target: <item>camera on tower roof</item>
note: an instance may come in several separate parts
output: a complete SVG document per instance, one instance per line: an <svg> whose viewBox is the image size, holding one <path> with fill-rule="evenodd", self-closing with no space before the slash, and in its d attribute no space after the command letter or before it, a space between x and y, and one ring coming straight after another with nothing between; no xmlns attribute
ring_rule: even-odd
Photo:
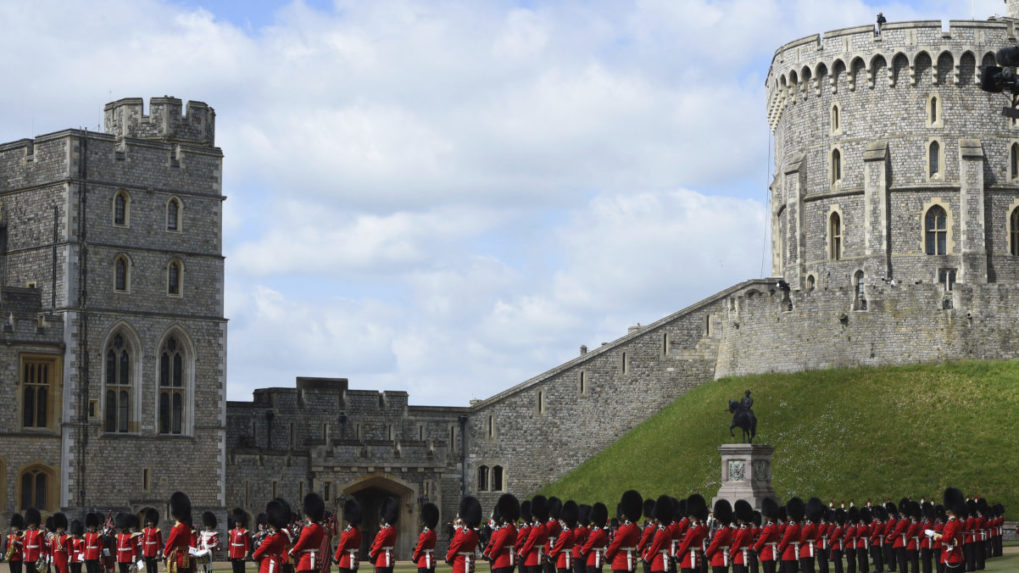
<svg viewBox="0 0 1019 573"><path fill-rule="evenodd" d="M982 71L980 87L983 91L994 93L1001 93L1005 91L1011 93L1013 97L1012 105L1004 108L1002 113L1007 117L1019 119L1019 79L1016 69L1019 64L1019 47L1007 47L998 50L995 57L997 66L984 66Z"/></svg>

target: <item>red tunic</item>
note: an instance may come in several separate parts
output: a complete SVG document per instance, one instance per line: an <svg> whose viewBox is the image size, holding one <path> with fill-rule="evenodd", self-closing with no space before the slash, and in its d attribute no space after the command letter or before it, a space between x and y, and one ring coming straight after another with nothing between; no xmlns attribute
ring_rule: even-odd
<svg viewBox="0 0 1019 573"><path fill-rule="evenodd" d="M452 563L452 573L473 573L475 565L475 552L478 541L478 533L469 527L460 527L456 531L450 543L445 562Z"/></svg>
<svg viewBox="0 0 1019 573"><path fill-rule="evenodd" d="M800 535L800 539L799 558L813 558L817 539L819 533L817 525L807 520L801 528Z"/></svg>
<svg viewBox="0 0 1019 573"><path fill-rule="evenodd" d="M639 526L626 520L618 528L605 553L606 560L610 561L612 570L621 570L630 571L634 570L637 564L636 544L639 540L640 532Z"/></svg>
<svg viewBox="0 0 1019 573"><path fill-rule="evenodd" d="M230 530L228 534L228 559L244 559L247 554L250 550L251 540L250 536L247 530L242 528L236 528Z"/></svg>
<svg viewBox="0 0 1019 573"><path fill-rule="evenodd" d="M397 534L396 528L388 524L384 524L379 530L374 538L372 546L369 551L369 558L377 569L392 567L395 562L393 551Z"/></svg>
<svg viewBox="0 0 1019 573"><path fill-rule="evenodd" d="M359 554L362 538L360 530L356 527L349 525L343 531L340 536L334 559L338 564L341 569L357 570L359 564Z"/></svg>
<svg viewBox="0 0 1019 573"><path fill-rule="evenodd" d="M49 541L49 552L52 556L53 562L59 573L67 573L68 569L69 555L72 541L69 535L53 535Z"/></svg>
<svg viewBox="0 0 1019 573"><path fill-rule="evenodd" d="M749 552L752 548L753 534L753 530L750 526L743 524L737 529L730 546L729 554L731 562L735 565L749 565Z"/></svg>
<svg viewBox="0 0 1019 573"><path fill-rule="evenodd" d="M529 536L531 525L525 521L520 527L517 532L516 539L514 546L514 550L518 556L522 556L522 549Z"/></svg>
<svg viewBox="0 0 1019 573"><path fill-rule="evenodd" d="M71 553L70 558L72 563L82 563L84 558L84 540L80 537L74 537L71 541Z"/></svg>
<svg viewBox="0 0 1019 573"><path fill-rule="evenodd" d="M942 546L940 562L952 566L956 566L962 563L964 559L963 551L962 547L963 543L962 522L952 515L945 524L941 539L940 539Z"/></svg>
<svg viewBox="0 0 1019 573"><path fill-rule="evenodd" d="M779 539L779 531L777 525L769 521L764 527L753 546L753 549L758 553L760 561L775 561L777 557L777 552L776 550Z"/></svg>
<svg viewBox="0 0 1019 573"><path fill-rule="evenodd" d="M856 549L867 549L868 547L871 534L871 526L867 523L862 523L857 525L856 530Z"/></svg>
<svg viewBox="0 0 1019 573"><path fill-rule="evenodd" d="M434 550L436 542L436 532L425 526L420 534L412 555L412 559L418 568L427 569L431 569L435 568ZM492 536L494 541L495 535Z"/></svg>
<svg viewBox="0 0 1019 573"><path fill-rule="evenodd" d="M705 557L710 560L709 565L713 567L724 567L728 568L729 562L729 550L734 538L734 533L737 531L730 526L727 526L717 529L705 553Z"/></svg>
<svg viewBox="0 0 1019 573"><path fill-rule="evenodd" d="M495 532L492 539L489 556L492 560L492 568L497 569L510 567L514 567L517 563L515 556L516 552L515 545L517 537L517 531L514 523L506 523ZM435 536L434 531L432 532L431 543L434 548Z"/></svg>
<svg viewBox="0 0 1019 573"><path fill-rule="evenodd" d="M657 572L669 570L669 558L671 550L671 533L666 526L659 525L652 528L654 533L644 545L641 557L651 565L651 571ZM651 529L650 526L644 530Z"/></svg>
<svg viewBox="0 0 1019 573"><path fill-rule="evenodd" d="M86 532L84 535L84 546L83 559L87 561L96 561L100 558L102 550L102 538L100 532Z"/></svg>
<svg viewBox="0 0 1019 573"><path fill-rule="evenodd" d="M707 528L705 524L691 522L677 550L677 557L679 560L679 567L685 569L693 569L698 567L697 552L702 550L702 546L707 534Z"/></svg>
<svg viewBox="0 0 1019 573"><path fill-rule="evenodd" d="M321 563L321 558L318 554L321 548L322 540L325 535L324 529L317 523L313 522L304 526L301 530L300 536L297 542L289 551L290 556L295 560L295 571L317 571Z"/></svg>
<svg viewBox="0 0 1019 573"><path fill-rule="evenodd" d="M548 536L545 547L545 553L550 554L553 547L557 541L562 529L562 528L558 519L549 517L545 525Z"/></svg>
<svg viewBox="0 0 1019 573"><path fill-rule="evenodd" d="M22 539L23 557L24 562L32 563L37 562L43 554L44 549L43 547L44 539L39 529L29 529L24 532Z"/></svg>
<svg viewBox="0 0 1019 573"><path fill-rule="evenodd" d="M800 542L800 532L801 528L798 523L790 521L786 526L784 533L778 547L782 561L794 561L798 560L798 546Z"/></svg>
<svg viewBox="0 0 1019 573"><path fill-rule="evenodd" d="M604 554L608 541L608 536L604 528L594 526L590 531L584 545L581 550L581 557L585 556L586 561L585 565L589 567L601 568L604 562Z"/></svg>
<svg viewBox="0 0 1019 573"><path fill-rule="evenodd" d="M572 551L574 543L572 530L561 528L556 540L555 544L550 551L550 557L555 559L555 564L557 569L572 569Z"/></svg>
<svg viewBox="0 0 1019 573"><path fill-rule="evenodd" d="M141 537L141 555L146 558L154 558L158 557L162 546L162 532L157 528L151 527L143 529Z"/></svg>
<svg viewBox="0 0 1019 573"><path fill-rule="evenodd" d="M521 548L520 553L525 566L537 566L543 564L544 547L548 537L546 525L535 522L530 529L529 534L524 544Z"/></svg>
<svg viewBox="0 0 1019 573"><path fill-rule="evenodd" d="M287 550L289 542L286 534L278 531L266 536L260 545L254 552L252 558L257 561L260 560L259 573L279 573L282 571L283 559L283 555Z"/></svg>
<svg viewBox="0 0 1019 573"><path fill-rule="evenodd" d="M586 541L590 531L586 526L578 526L572 530L574 542L573 546L572 555L574 562L583 562L583 558L581 556L581 551Z"/></svg>
<svg viewBox="0 0 1019 573"><path fill-rule="evenodd" d="M882 546L883 544L884 535L886 524L879 520L875 520L871 523L870 546Z"/></svg>
<svg viewBox="0 0 1019 573"><path fill-rule="evenodd" d="M892 543L893 548L906 547L906 535L909 525L909 520L905 518L901 518L895 521L895 525L893 530L891 523L894 520L889 520L889 524L886 528L886 531L891 530L891 533L886 536L886 542Z"/></svg>
<svg viewBox="0 0 1019 573"><path fill-rule="evenodd" d="M916 521L911 521L906 536L906 549L909 551L915 551L919 550L919 539L922 534L922 527L920 522Z"/></svg>
<svg viewBox="0 0 1019 573"><path fill-rule="evenodd" d="M6 545L4 547L5 554L12 544L16 547L10 558L9 562L19 562L23 560L23 555L22 542L19 534L11 533L7 535Z"/></svg>
<svg viewBox="0 0 1019 573"><path fill-rule="evenodd" d="M171 530L166 541L163 551L163 557L176 560L177 567L182 568L189 568L191 562L188 550L191 543L191 528L186 524L178 522Z"/></svg>
<svg viewBox="0 0 1019 573"><path fill-rule="evenodd" d="M135 557L136 545L131 533L126 532L122 532L116 535L116 559L117 563L132 563L136 560Z"/></svg>
<svg viewBox="0 0 1019 573"><path fill-rule="evenodd" d="M637 546L637 550L642 557L646 555L646 550L648 545L653 539L659 527L658 525L650 521L642 530ZM648 560L645 556L645 560Z"/></svg>

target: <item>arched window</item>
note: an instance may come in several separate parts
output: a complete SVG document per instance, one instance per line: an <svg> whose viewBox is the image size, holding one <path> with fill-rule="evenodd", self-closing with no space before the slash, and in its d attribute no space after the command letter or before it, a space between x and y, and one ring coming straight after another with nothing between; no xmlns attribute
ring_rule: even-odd
<svg viewBox="0 0 1019 573"><path fill-rule="evenodd" d="M124 190L120 190L115 193L113 200L113 224L117 226L128 226L130 222L130 197Z"/></svg>
<svg viewBox="0 0 1019 573"><path fill-rule="evenodd" d="M839 149L834 149L831 154L831 183L835 184L841 181L842 175L841 154Z"/></svg>
<svg viewBox="0 0 1019 573"><path fill-rule="evenodd" d="M940 144L936 141L932 141L929 145L928 153L929 171L929 177L936 177L940 172Z"/></svg>
<svg viewBox="0 0 1019 573"><path fill-rule="evenodd" d="M56 408L56 403L59 397L56 390L58 383L58 360L53 357L23 355L21 359L22 407L22 419L24 428L48 428L55 429L59 421L59 412Z"/></svg>
<svg viewBox="0 0 1019 573"><path fill-rule="evenodd" d="M131 423L132 386L131 385L132 351L123 334L117 333L110 340L106 348L105 363L105 395L104 428L106 432L124 433L130 431Z"/></svg>
<svg viewBox="0 0 1019 573"><path fill-rule="evenodd" d="M492 467L491 480L491 491L503 491L503 467L498 465Z"/></svg>
<svg viewBox="0 0 1019 573"><path fill-rule="evenodd" d="M129 292L130 288L130 262L126 255L121 254L115 257L114 264L114 290L117 292Z"/></svg>
<svg viewBox="0 0 1019 573"><path fill-rule="evenodd" d="M806 288L807 292L810 292L814 290L816 285L815 286L816 280L813 275L807 275Z"/></svg>
<svg viewBox="0 0 1019 573"><path fill-rule="evenodd" d="M478 484L478 491L488 491L489 485L489 470L488 466L482 465L478 468L477 476Z"/></svg>
<svg viewBox="0 0 1019 573"><path fill-rule="evenodd" d="M1019 179L1019 143L1012 143L1010 150L1010 175L1011 179Z"/></svg>
<svg viewBox="0 0 1019 573"><path fill-rule="evenodd" d="M927 102L926 127L943 127L943 116L941 102L940 98L935 93L929 96Z"/></svg>
<svg viewBox="0 0 1019 573"><path fill-rule="evenodd" d="M1019 208L1015 208L1010 215L1010 229L1009 233L1010 239L1010 253L1014 256L1019 256Z"/></svg>
<svg viewBox="0 0 1019 573"><path fill-rule="evenodd" d="M539 390L537 394L537 409L539 414L545 414L546 410L545 397L544 391Z"/></svg>
<svg viewBox="0 0 1019 573"><path fill-rule="evenodd" d="M930 104L930 112L929 121L932 125L937 123L938 119L938 99L936 96L932 96Z"/></svg>
<svg viewBox="0 0 1019 573"><path fill-rule="evenodd" d="M182 264L177 260L171 260L167 267L167 295L172 296L181 296L182 292L183 273Z"/></svg>
<svg viewBox="0 0 1019 573"><path fill-rule="evenodd" d="M867 303L864 290L865 288L864 273L862 270L858 270L854 275L854 290L855 294L854 305L854 310L867 310Z"/></svg>
<svg viewBox="0 0 1019 573"><path fill-rule="evenodd" d="M43 512L55 510L56 501L55 496L56 487L55 476L52 468L37 465L25 469L20 473L18 485L20 511L33 507Z"/></svg>
<svg viewBox="0 0 1019 573"><path fill-rule="evenodd" d="M842 233L841 220L840 216L836 211L830 214L829 223L829 234L830 238L829 245L830 246L829 259L833 261L837 261L841 259L842 247Z"/></svg>
<svg viewBox="0 0 1019 573"><path fill-rule="evenodd" d="M945 255L947 251L947 215L945 209L940 206L935 205L928 210L925 216L924 228L925 230L925 252L929 255Z"/></svg>
<svg viewBox="0 0 1019 573"><path fill-rule="evenodd" d="M182 206L181 202L178 198L174 197L167 202L166 211L166 231L177 231L181 230L182 216Z"/></svg>
<svg viewBox="0 0 1019 573"><path fill-rule="evenodd" d="M187 362L182 345L176 336L172 335L166 339L160 352L158 423L159 432L163 434L180 435L184 433L185 421L185 412L184 408L187 388L185 370Z"/></svg>
<svg viewBox="0 0 1019 573"><path fill-rule="evenodd" d="M841 131L840 118L840 110L838 104L833 104L831 111L831 133L838 133Z"/></svg>

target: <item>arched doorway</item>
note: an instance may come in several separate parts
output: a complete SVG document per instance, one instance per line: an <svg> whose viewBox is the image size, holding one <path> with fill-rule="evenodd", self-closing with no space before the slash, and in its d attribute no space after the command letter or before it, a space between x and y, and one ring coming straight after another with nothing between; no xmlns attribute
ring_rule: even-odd
<svg viewBox="0 0 1019 573"><path fill-rule="evenodd" d="M372 473L355 480L341 490L343 497L354 497L362 507L362 558L367 560L368 550L379 528L378 518L381 505L384 499L391 496L400 500L400 515L397 527L399 532L395 548L397 560L409 560L417 537L417 489L415 485L404 482L389 474L381 473ZM342 501L338 509L342 512Z"/></svg>

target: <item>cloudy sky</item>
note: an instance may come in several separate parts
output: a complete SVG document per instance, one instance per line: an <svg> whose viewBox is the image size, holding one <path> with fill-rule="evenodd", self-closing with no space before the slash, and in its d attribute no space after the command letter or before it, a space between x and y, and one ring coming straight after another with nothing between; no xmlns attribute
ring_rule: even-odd
<svg viewBox="0 0 1019 573"><path fill-rule="evenodd" d="M1006 10L1001 0L862 1L854 0L313 1L225 0L0 0L0 142L76 127L101 130L102 106L115 98L171 95L208 102L217 111L217 143L225 153L224 187L229 399L246 400L256 387L292 386L296 376L348 377L355 388L408 390L413 404L467 405L575 357L581 344L594 347L623 335L629 325L651 322L741 280L766 276L766 188L771 176L763 81L775 47L804 35L873 22L879 10L890 20L984 18Z"/></svg>

